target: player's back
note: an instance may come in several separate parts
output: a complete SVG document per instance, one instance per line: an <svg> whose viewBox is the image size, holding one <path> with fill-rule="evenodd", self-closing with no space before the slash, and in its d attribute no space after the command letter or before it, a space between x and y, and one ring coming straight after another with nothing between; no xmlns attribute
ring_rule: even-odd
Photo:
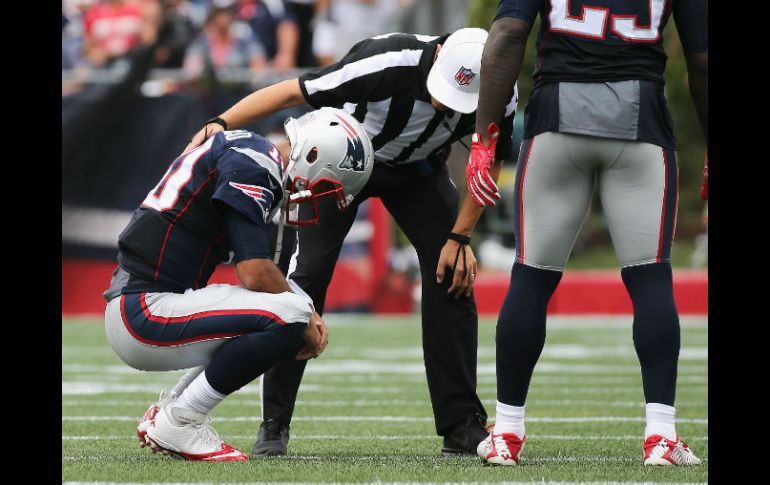
<svg viewBox="0 0 770 485"><path fill-rule="evenodd" d="M549 0L540 3L541 25L536 44L537 59L534 74L535 82L562 81L598 82L640 79L662 82L667 58L662 45L662 32L668 19L670 3L664 0L595 0L587 1Z"/></svg>
<svg viewBox="0 0 770 485"><path fill-rule="evenodd" d="M662 43L664 27L673 11L685 53L707 49L707 12L701 0L502 0L496 18L511 17L521 19L532 25L538 13L542 19L536 46L536 60L533 75L535 86L528 100L525 115L525 139L549 131L643 141L670 149L675 147L673 125L664 94L664 74L666 58Z"/></svg>
<svg viewBox="0 0 770 485"><path fill-rule="evenodd" d="M218 133L196 149L184 153L175 160L157 186L151 190L119 237L119 265L126 273L120 282L114 281L108 293L119 291L126 293L149 291L181 292L187 289L205 286L217 264L228 259L230 248L223 216L223 203L250 219L266 224L282 195L280 188L282 165L277 149L265 138L246 131L239 130Z"/></svg>

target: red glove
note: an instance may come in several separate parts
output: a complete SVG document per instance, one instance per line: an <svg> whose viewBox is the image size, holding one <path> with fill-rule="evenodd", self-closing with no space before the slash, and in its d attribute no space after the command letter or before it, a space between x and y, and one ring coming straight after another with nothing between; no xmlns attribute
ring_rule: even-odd
<svg viewBox="0 0 770 485"><path fill-rule="evenodd" d="M706 148L705 156L704 171L704 179L700 189L700 196L703 201L708 201L708 153Z"/></svg>
<svg viewBox="0 0 770 485"><path fill-rule="evenodd" d="M495 123L490 123L488 127L489 140L489 146L484 146L481 140L481 135L477 132L472 137L472 143L470 151L469 161L466 167L466 179L467 189L473 198L476 204L482 207L487 206L494 206L497 200L501 198L496 184L490 174L490 169L493 163L495 154L496 146L499 136L500 131Z"/></svg>

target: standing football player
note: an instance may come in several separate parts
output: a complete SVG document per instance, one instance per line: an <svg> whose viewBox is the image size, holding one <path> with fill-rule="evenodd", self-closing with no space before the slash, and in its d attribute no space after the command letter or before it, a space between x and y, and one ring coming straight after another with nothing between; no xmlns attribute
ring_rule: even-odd
<svg viewBox="0 0 770 485"><path fill-rule="evenodd" d="M679 321L673 295L670 256L677 210L677 163L672 123L664 94L665 55L661 34L672 10L687 62L690 89L707 142L708 96L708 0L662 0L640 1L598 0L501 0L484 53L481 90L474 139L467 171L470 191L480 206L490 206L500 196L489 174L506 99L518 76L528 35L538 11L541 18L533 91L527 103L524 133L516 179L514 220L517 244L510 285L497 322L497 401L494 431L478 446L479 455L491 464L516 465L525 441L525 403L532 373L545 343L546 307L561 278L566 261L588 211L595 179L621 270L622 279L633 302L633 340L640 363L646 406L646 425L643 448L645 465L698 465L700 461L676 433L674 405L680 337ZM702 195L707 198L707 180Z"/></svg>
<svg viewBox="0 0 770 485"><path fill-rule="evenodd" d="M190 368L175 387L147 410L136 431L141 443L159 452L174 454L190 460L229 461L247 460L247 455L223 442L209 424L208 414L224 398L261 375L277 361L287 357L306 359L320 355L329 339L324 322L314 310L310 299L297 285L287 281L273 261L266 228L278 210L288 223L298 223L290 217L298 205L315 207L319 200L331 199L338 208L346 209L369 179L373 166L371 142L360 124L345 111L325 108L285 122L289 139L275 146L264 137L242 130L219 132L195 149L185 151L171 165L163 178L149 193L119 237L118 265L106 296L105 329L112 348L125 363L139 370L163 371ZM241 286L207 283L218 263L228 260L233 264Z"/></svg>
<svg viewBox="0 0 770 485"><path fill-rule="evenodd" d="M199 145L211 131L231 127L240 127L282 109L306 103L316 108L323 106L341 107L361 122L372 140L375 163L372 177L349 211L340 214L330 202L318 204L324 225L300 227L298 246L289 269L289 277L312 297L316 310L322 314L326 293L344 239L353 224L358 205L371 196L380 198L415 248L419 258L422 280L422 335L425 366L437 434L444 437L442 451L446 454L475 454L477 443L485 437L486 412L476 393L478 318L471 288L477 265L468 241L482 210L467 196L458 207L459 196L445 164L452 143L474 132L482 50L488 34L484 29L464 28L449 35L435 36L395 33L381 35L359 42L338 62L252 93L219 116L216 123L208 124L192 138L191 146ZM289 425L306 362L290 359L279 362L264 375L262 401L263 421L251 456L286 455L289 436ZM496 179L503 160L511 155L512 125L518 98L514 84L506 91L497 159L491 175Z"/></svg>

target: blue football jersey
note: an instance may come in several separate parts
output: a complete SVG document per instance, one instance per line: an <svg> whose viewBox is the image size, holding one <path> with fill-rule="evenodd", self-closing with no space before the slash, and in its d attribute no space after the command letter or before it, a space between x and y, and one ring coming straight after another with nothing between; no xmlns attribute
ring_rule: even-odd
<svg viewBox="0 0 770 485"><path fill-rule="evenodd" d="M674 150L676 141L664 91L664 73L667 59L663 46L663 32L671 13L674 18L685 55L708 52L708 0L501 0L496 18L510 17L522 20L532 25L536 17L540 14L540 29L537 36L535 65L533 74L534 86L526 105L523 138L527 139L548 131L637 140ZM589 84L604 86L598 90Z"/></svg>
<svg viewBox="0 0 770 485"><path fill-rule="evenodd" d="M219 132L199 147L181 155L173 162L157 186L151 190L119 237L119 265L131 276L121 289L122 293L143 292L180 292L205 286L217 265L228 259L231 250L222 210L235 210L251 223L265 230L281 200L282 161L277 148L264 137L242 130ZM270 248L264 247L261 253L266 259L270 257Z"/></svg>
<svg viewBox="0 0 770 485"><path fill-rule="evenodd" d="M537 54L533 77L536 83L556 81L597 82L628 80L648 80L662 83L667 58L662 45L663 31L670 15L673 12L685 54L708 51L708 0L501 0L496 18L509 17L522 19L531 25L538 14L541 18L541 26L537 38L536 50Z"/></svg>

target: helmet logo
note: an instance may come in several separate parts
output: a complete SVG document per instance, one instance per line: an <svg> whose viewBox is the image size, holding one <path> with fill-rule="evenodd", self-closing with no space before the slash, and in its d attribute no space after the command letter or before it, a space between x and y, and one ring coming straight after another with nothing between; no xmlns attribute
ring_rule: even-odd
<svg viewBox="0 0 770 485"><path fill-rule="evenodd" d="M345 156L339 164L338 168L351 171L360 172L365 172L364 160L365 156L364 151L363 142L359 136L352 139L348 137L347 140L347 151Z"/></svg>
<svg viewBox="0 0 770 485"><path fill-rule="evenodd" d="M455 81L461 86L465 86L469 85L476 75L472 70L461 66L457 72L454 77Z"/></svg>

